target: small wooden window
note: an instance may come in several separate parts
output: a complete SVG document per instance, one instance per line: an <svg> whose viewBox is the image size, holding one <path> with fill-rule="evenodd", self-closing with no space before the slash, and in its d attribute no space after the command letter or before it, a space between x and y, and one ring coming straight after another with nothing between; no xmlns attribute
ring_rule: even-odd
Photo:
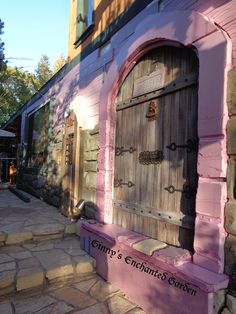
<svg viewBox="0 0 236 314"><path fill-rule="evenodd" d="M90 34L92 29L93 29L93 16L94 4L94 0L77 0L77 6L76 25L76 33L75 44L76 44L84 39Z"/></svg>

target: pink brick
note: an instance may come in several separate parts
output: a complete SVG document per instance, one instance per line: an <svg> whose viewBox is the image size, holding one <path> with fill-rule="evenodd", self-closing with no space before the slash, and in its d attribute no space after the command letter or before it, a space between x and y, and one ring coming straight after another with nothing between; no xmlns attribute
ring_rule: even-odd
<svg viewBox="0 0 236 314"><path fill-rule="evenodd" d="M97 189L101 191L106 191L110 192L112 191L113 181L113 172L111 171L107 171L99 170L97 177Z"/></svg>
<svg viewBox="0 0 236 314"><path fill-rule="evenodd" d="M100 121L99 130L99 147L102 148L108 146L113 146L114 144L114 123L110 121L106 120L104 121Z"/></svg>
<svg viewBox="0 0 236 314"><path fill-rule="evenodd" d="M195 253L199 253L201 255L211 259L212 258L218 261L223 264L224 258L224 245L226 234L225 230L224 229L220 224L216 224L208 222L201 220L197 217L196 219L195 226L195 230L194 245Z"/></svg>
<svg viewBox="0 0 236 314"><path fill-rule="evenodd" d="M198 111L198 129L200 137L215 135L224 135L225 131L227 113L225 89L227 78L226 68L230 58L227 53L227 41L223 35L218 32L214 32L214 33L197 41L195 45L199 52L200 67L199 70L199 88Z"/></svg>
<svg viewBox="0 0 236 314"><path fill-rule="evenodd" d="M97 190L96 195L96 202L98 209L96 213L96 219L101 222L111 223L112 221L112 213L113 209L112 200L112 192L105 191L101 191Z"/></svg>
<svg viewBox="0 0 236 314"><path fill-rule="evenodd" d="M215 218L220 218L223 222L224 208L226 202L226 198L227 194L226 189L226 182L220 182L214 181L210 179L199 178L198 188L196 202L196 212L200 214Z"/></svg>
<svg viewBox="0 0 236 314"><path fill-rule="evenodd" d="M114 152L113 153L114 148L110 146L105 147L107 148L100 148L98 156L98 168L99 172L101 170L108 171L113 170L113 166Z"/></svg>
<svg viewBox="0 0 236 314"><path fill-rule="evenodd" d="M193 257L193 263L211 271L213 271L217 273L223 273L224 271L224 265L223 260L220 260L212 258L207 257L198 253L195 253Z"/></svg>
<svg viewBox="0 0 236 314"><path fill-rule="evenodd" d="M200 138L199 146L198 163L198 175L205 177L214 177L212 178L221 177L226 177L227 160L226 147L225 138L220 138L215 137L211 138Z"/></svg>

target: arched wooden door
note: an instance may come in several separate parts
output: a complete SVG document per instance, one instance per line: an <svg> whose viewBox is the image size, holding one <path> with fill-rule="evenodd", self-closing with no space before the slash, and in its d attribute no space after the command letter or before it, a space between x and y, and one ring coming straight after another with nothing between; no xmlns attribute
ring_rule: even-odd
<svg viewBox="0 0 236 314"><path fill-rule="evenodd" d="M114 223L171 244L182 246L191 250L193 246L196 192L198 179L197 174L197 153L198 147L197 122L198 59L190 48L180 48L169 46L154 48L137 62L121 86L116 101L116 128L113 213L113 219Z"/></svg>

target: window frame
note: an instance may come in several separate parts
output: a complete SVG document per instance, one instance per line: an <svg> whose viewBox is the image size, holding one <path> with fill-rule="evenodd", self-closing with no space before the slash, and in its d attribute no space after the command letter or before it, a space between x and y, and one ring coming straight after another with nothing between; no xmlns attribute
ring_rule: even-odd
<svg viewBox="0 0 236 314"><path fill-rule="evenodd" d="M83 41L93 32L95 24L94 23L94 0L77 0L76 5L76 30L74 46L76 46L76 47ZM85 16L85 10L89 20L89 24L87 20L87 25L84 27L82 23L80 23L84 21L78 21L78 15ZM87 8L83 8L85 7L85 3L87 3Z"/></svg>
<svg viewBox="0 0 236 314"><path fill-rule="evenodd" d="M28 125L27 148L27 155L26 162L27 168L36 168L40 169L44 167L43 165L30 165L29 163L32 156L33 151L32 153L33 142L32 144L33 138L34 118L35 114L41 110L44 109L45 111L47 105L48 107L48 116L47 118L48 126L45 126L47 130L46 132L45 132L47 136L46 141L44 145L47 149L48 140L49 136L49 132L50 112L50 101L48 101L46 102L40 106L34 109L27 115ZM45 161L46 163L47 155L46 157Z"/></svg>

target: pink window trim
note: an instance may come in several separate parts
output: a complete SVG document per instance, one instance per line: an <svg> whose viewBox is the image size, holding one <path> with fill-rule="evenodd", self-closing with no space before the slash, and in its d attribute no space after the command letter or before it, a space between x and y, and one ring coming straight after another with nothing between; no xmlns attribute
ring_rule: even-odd
<svg viewBox="0 0 236 314"><path fill-rule="evenodd" d="M199 147L198 162L198 168L199 180L196 201L196 222L194 244L195 253L193 259L193 263L215 272L222 273L224 268L224 245L226 234L224 227L224 208L226 201L226 170L227 162L225 129L228 116L226 101L227 72L231 66L231 44L227 36L205 17L195 12L183 11L174 11L176 12L158 13L147 16L135 30L133 34L115 57L106 75L100 98L99 120L100 134L99 144L100 148L98 159L97 194L98 220L108 223L112 222L113 167L114 161L114 143L115 109L114 103L117 92L125 77L139 58L155 46L171 41L172 43L193 47L197 50L199 62L198 124Z"/></svg>

